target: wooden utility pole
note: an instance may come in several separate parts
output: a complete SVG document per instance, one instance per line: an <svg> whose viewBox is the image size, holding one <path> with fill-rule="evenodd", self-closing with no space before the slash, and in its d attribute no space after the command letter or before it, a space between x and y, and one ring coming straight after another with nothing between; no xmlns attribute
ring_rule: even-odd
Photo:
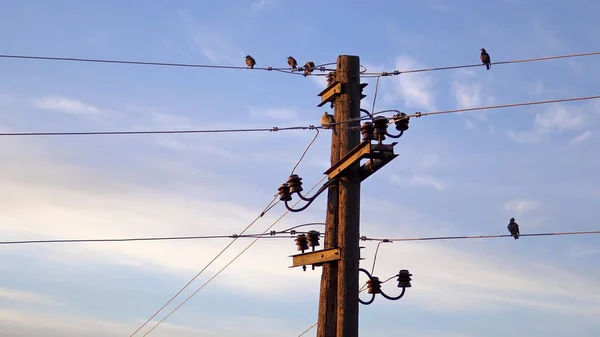
<svg viewBox="0 0 600 337"><path fill-rule="evenodd" d="M359 258L360 180L359 161L347 169L338 186L329 187L324 248L340 248L340 260L335 263L327 263L323 265L319 306L318 337L358 337L359 304L358 300L359 284ZM342 55L338 57L334 81L341 83L341 92L336 97L334 103L334 119L338 122L360 117L360 104L361 94L359 56ZM360 126L360 121L336 125L333 131L331 150L331 165L335 165L343 157L360 144L360 128L349 128Z"/></svg>

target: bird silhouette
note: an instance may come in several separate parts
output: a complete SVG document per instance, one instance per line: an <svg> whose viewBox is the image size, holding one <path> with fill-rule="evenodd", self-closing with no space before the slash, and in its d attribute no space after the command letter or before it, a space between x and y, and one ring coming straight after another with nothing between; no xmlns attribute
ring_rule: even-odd
<svg viewBox="0 0 600 337"><path fill-rule="evenodd" d="M325 129L329 129L336 123L335 119L333 115L327 113L327 111L325 111L320 120L320 122L323 128Z"/></svg>
<svg viewBox="0 0 600 337"><path fill-rule="evenodd" d="M249 55L246 55L245 60L246 64L249 68L253 69L253 68L256 64L254 58Z"/></svg>
<svg viewBox="0 0 600 337"><path fill-rule="evenodd" d="M304 67L304 76L306 76L310 74L314 71L315 67L315 66L314 62L310 61L306 63Z"/></svg>
<svg viewBox="0 0 600 337"><path fill-rule="evenodd" d="M509 223L507 227L510 233L514 238L516 240L517 238L518 240L520 236L519 225L516 223L514 218L511 218Z"/></svg>
<svg viewBox="0 0 600 337"><path fill-rule="evenodd" d="M293 69L297 69L297 63L296 59L291 56L290 55L287 59L288 65Z"/></svg>
<svg viewBox="0 0 600 337"><path fill-rule="evenodd" d="M481 52L480 59L482 63L486 66L487 70L490 70L491 66L491 60L490 56L484 48L480 48Z"/></svg>

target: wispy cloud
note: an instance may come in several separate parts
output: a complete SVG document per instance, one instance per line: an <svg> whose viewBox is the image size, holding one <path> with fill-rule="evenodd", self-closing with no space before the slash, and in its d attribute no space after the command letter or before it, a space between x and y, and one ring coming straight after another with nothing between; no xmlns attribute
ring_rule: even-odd
<svg viewBox="0 0 600 337"><path fill-rule="evenodd" d="M536 115L533 122L533 129L529 131L517 132L511 130L507 131L507 135L512 139L518 142L525 143L539 142L546 136L554 133L573 132L578 132L585 128L591 121L591 117L585 114L583 109L578 107L568 107L556 105L549 108L545 111ZM586 135L582 140L590 136Z"/></svg>
<svg viewBox="0 0 600 337"><path fill-rule="evenodd" d="M571 143L578 143L583 141L591 137L592 136L592 132L588 130L575 137L571 140Z"/></svg>
<svg viewBox="0 0 600 337"><path fill-rule="evenodd" d="M522 221L522 225L526 224L527 227L539 227L543 225L544 221L547 217L547 213L543 211L545 206L540 202L532 200L524 199L516 199L504 203L504 210L512 217L519 217Z"/></svg>
<svg viewBox="0 0 600 337"><path fill-rule="evenodd" d="M576 258L583 258L600 254L600 249L596 246L592 246L584 244L575 244L569 251L569 255Z"/></svg>
<svg viewBox="0 0 600 337"><path fill-rule="evenodd" d="M7 288L0 288L0 299L7 301L32 302L30 303L58 303L54 298L34 292L15 289Z"/></svg>
<svg viewBox="0 0 600 337"><path fill-rule="evenodd" d="M409 107L419 110L435 110L435 99L436 95L434 89L434 79L429 75L421 73L410 73L397 76L392 80L394 84L392 91L387 95L396 100L400 99ZM400 71L421 68L425 66L415 59L406 55L396 57L394 67Z"/></svg>
<svg viewBox="0 0 600 337"><path fill-rule="evenodd" d="M286 121L297 120L299 115L295 109L287 108L250 108L250 117L258 119L264 119L264 118L276 120Z"/></svg>
<svg viewBox="0 0 600 337"><path fill-rule="evenodd" d="M184 29L192 43L192 50L200 53L211 62L214 63L237 65L243 64L243 58L246 54L234 44L228 36L222 32L218 32L211 28L198 22L186 11L178 11L178 15L183 25ZM260 65L260 60L257 60L257 65Z"/></svg>
<svg viewBox="0 0 600 337"><path fill-rule="evenodd" d="M401 186L424 187L429 188L433 188L439 191L441 191L445 189L447 185L443 182L433 176L420 173L416 173L405 176L396 174L392 174L390 177L390 181Z"/></svg>
<svg viewBox="0 0 600 337"><path fill-rule="evenodd" d="M34 100L34 106L40 109L54 111L84 117L96 117L103 114L105 114L109 111L76 99L60 96L47 96Z"/></svg>
<svg viewBox="0 0 600 337"><path fill-rule="evenodd" d="M275 0L257 0L252 3L252 9L257 11L260 10L268 5L271 5L275 3L277 1Z"/></svg>
<svg viewBox="0 0 600 337"><path fill-rule="evenodd" d="M504 207L506 211L513 212L519 215L527 214L539 209L541 205L539 202L531 200L522 199L518 200L514 200L504 203Z"/></svg>

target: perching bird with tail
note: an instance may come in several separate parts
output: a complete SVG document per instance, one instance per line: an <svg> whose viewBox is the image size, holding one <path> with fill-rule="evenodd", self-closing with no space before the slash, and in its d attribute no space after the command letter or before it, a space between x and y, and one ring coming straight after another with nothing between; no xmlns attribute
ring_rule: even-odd
<svg viewBox="0 0 600 337"><path fill-rule="evenodd" d="M293 69L297 69L297 62L295 58L291 56L290 55L287 59L288 65Z"/></svg>
<svg viewBox="0 0 600 337"><path fill-rule="evenodd" d="M510 233L514 238L516 240L517 238L518 240L520 236L519 225L516 223L514 218L511 218L509 223L507 227Z"/></svg>
<svg viewBox="0 0 600 337"><path fill-rule="evenodd" d="M486 48L480 48L481 52L480 59L482 63L486 66L487 70L490 70L491 66L491 60L490 56L485 49Z"/></svg>

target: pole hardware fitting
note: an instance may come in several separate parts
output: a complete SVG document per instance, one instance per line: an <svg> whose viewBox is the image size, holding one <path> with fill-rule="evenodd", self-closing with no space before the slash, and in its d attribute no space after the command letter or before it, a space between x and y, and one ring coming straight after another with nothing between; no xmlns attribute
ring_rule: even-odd
<svg viewBox="0 0 600 337"><path fill-rule="evenodd" d="M398 155L394 153L394 146L398 143L386 144L372 144L369 139L371 130L366 128L367 140L363 140L360 144L345 155L336 163L329 168L325 173L329 178L331 180L340 178L346 176L349 168L353 167L354 164L360 164L361 159L368 159L368 161L360 167L360 181L364 180L397 157ZM370 122L366 122L369 129ZM365 134L363 133L363 138Z"/></svg>
<svg viewBox="0 0 600 337"><path fill-rule="evenodd" d="M385 298L393 301L401 299L404 295L407 288L411 287L411 278L412 274L407 270L400 270L398 274L396 275L398 283L397 287L402 289L401 293L397 296L393 297L385 294L381 288L382 283L379 278L371 275L366 269L360 268L359 271L365 273L368 277L367 285L368 293L371 294L371 298L367 301L364 301L359 298L359 302L364 305L368 305L374 302L373 301L378 293Z"/></svg>
<svg viewBox="0 0 600 337"><path fill-rule="evenodd" d="M288 211L293 212L299 212L304 210L309 207L316 198L321 194L330 186L337 183L338 179L331 179L324 184L313 196L309 197L303 195L302 180L298 175L294 174L288 178L287 182L281 184L278 190L279 199L284 202L286 207ZM292 197L295 193L301 200L306 201L305 205L297 209L292 208L288 203L293 199Z"/></svg>

